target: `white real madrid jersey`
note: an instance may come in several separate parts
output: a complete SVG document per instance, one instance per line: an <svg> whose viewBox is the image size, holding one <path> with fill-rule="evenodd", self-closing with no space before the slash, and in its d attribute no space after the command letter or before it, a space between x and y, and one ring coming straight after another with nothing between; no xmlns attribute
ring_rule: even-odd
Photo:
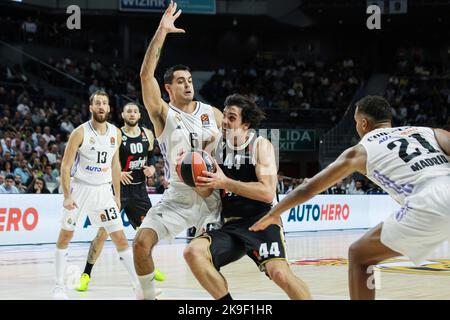
<svg viewBox="0 0 450 320"><path fill-rule="evenodd" d="M83 123L83 141L77 153L74 165L73 164L72 176L78 180L91 185L100 185L112 182L112 160L117 148L117 128L113 125L107 122L107 132L103 135L98 134L94 129L90 121Z"/></svg>
<svg viewBox="0 0 450 320"><path fill-rule="evenodd" d="M191 141L193 141L195 148L203 149L208 143L208 150L214 150L218 141L219 131L216 122L213 107L197 101L195 110L191 113L186 113L170 104L163 132L157 139L162 153L164 157L165 165L165 179L170 182L181 182L176 172L176 160L177 156L182 150L186 152L192 150Z"/></svg>
<svg viewBox="0 0 450 320"><path fill-rule="evenodd" d="M398 127L396 128L382 128L376 129L368 133L361 139L360 143L365 149L367 153L367 163L366 168L368 177L384 189L398 202L403 204L405 197L413 193L415 187L429 179L441 176L450 175L450 169L449 158L441 149L435 137L434 132L431 128L423 127Z"/></svg>

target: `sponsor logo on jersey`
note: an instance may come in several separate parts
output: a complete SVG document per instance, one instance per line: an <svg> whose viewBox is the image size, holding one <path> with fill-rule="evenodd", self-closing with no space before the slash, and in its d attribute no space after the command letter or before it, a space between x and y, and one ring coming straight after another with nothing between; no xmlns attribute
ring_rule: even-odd
<svg viewBox="0 0 450 320"><path fill-rule="evenodd" d="M210 124L209 118L208 114L202 114L200 118L201 118L202 124L202 126L209 126Z"/></svg>
<svg viewBox="0 0 450 320"><path fill-rule="evenodd" d="M90 137L89 142L91 144L95 144L95 138L94 137Z"/></svg>
<svg viewBox="0 0 450 320"><path fill-rule="evenodd" d="M95 147L91 147L90 151L95 151Z"/></svg>
<svg viewBox="0 0 450 320"><path fill-rule="evenodd" d="M143 157L133 161L134 157L135 156L129 156L127 160L126 164L123 170L124 171L130 171L134 170L141 169L145 166L147 159L147 157Z"/></svg>
<svg viewBox="0 0 450 320"><path fill-rule="evenodd" d="M123 135L122 137L122 141L126 141L127 140L127 136Z"/></svg>
<svg viewBox="0 0 450 320"><path fill-rule="evenodd" d="M92 172L106 172L110 169L107 167L103 168L90 165L87 165L85 168L85 170Z"/></svg>
<svg viewBox="0 0 450 320"><path fill-rule="evenodd" d="M288 217L288 222L291 221L303 222L312 221L335 221L348 220L351 212L349 204L336 204L323 204L319 206L318 204L306 204L300 205L290 209Z"/></svg>
<svg viewBox="0 0 450 320"><path fill-rule="evenodd" d="M115 138L113 137L111 137L110 141L111 147L114 147L115 145Z"/></svg>

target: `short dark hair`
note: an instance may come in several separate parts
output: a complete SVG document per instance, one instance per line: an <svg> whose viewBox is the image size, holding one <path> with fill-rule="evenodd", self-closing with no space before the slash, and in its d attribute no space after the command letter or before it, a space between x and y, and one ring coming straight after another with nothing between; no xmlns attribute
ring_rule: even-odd
<svg viewBox="0 0 450 320"><path fill-rule="evenodd" d="M249 124L249 128L256 129L259 125L264 118L265 120L265 113L257 106L255 102L248 97L238 94L233 94L228 96L227 96L224 103L225 107L235 106L241 108L241 113L242 123Z"/></svg>
<svg viewBox="0 0 450 320"><path fill-rule="evenodd" d="M139 103L133 102L129 102L127 103L123 106L122 110L125 110L126 107L132 105L134 105L138 107L139 110L140 108L138 104Z"/></svg>
<svg viewBox="0 0 450 320"><path fill-rule="evenodd" d="M174 72L181 70L190 72L191 74L191 71L189 67L184 65L179 64L169 68L165 71L164 78L164 84L171 84L173 80L174 76Z"/></svg>
<svg viewBox="0 0 450 320"><path fill-rule="evenodd" d="M375 122L392 121L392 109L388 101L384 98L380 96L374 96L370 95L360 99L356 104L357 109L358 107L358 112L362 113L372 118Z"/></svg>
<svg viewBox="0 0 450 320"><path fill-rule="evenodd" d="M103 90L97 90L91 94L89 99L90 105L92 105L94 97L97 95L99 95L106 96L108 99L109 102L109 95Z"/></svg>
<svg viewBox="0 0 450 320"><path fill-rule="evenodd" d="M5 180L13 180L14 182L15 178L14 175L10 174L7 174L5 178Z"/></svg>

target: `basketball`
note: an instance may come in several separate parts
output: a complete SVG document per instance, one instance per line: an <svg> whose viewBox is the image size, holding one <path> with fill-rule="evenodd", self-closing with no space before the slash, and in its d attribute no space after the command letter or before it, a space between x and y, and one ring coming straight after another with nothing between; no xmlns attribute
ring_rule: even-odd
<svg viewBox="0 0 450 320"><path fill-rule="evenodd" d="M202 171L216 172L216 170L214 162L211 156L206 152L202 150L197 150L195 151L187 152L182 161L177 164L176 169L178 175L181 180L186 184L192 187L196 187L196 180L198 176L202 176Z"/></svg>

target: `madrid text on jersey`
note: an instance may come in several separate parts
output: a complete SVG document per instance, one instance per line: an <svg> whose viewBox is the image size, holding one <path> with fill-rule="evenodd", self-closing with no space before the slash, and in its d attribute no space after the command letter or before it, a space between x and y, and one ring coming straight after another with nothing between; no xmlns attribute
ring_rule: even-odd
<svg viewBox="0 0 450 320"><path fill-rule="evenodd" d="M411 169L414 171L418 171L423 169L427 167L449 163L448 159L443 155L438 155L438 156L425 159L418 161L412 165L411 164Z"/></svg>

